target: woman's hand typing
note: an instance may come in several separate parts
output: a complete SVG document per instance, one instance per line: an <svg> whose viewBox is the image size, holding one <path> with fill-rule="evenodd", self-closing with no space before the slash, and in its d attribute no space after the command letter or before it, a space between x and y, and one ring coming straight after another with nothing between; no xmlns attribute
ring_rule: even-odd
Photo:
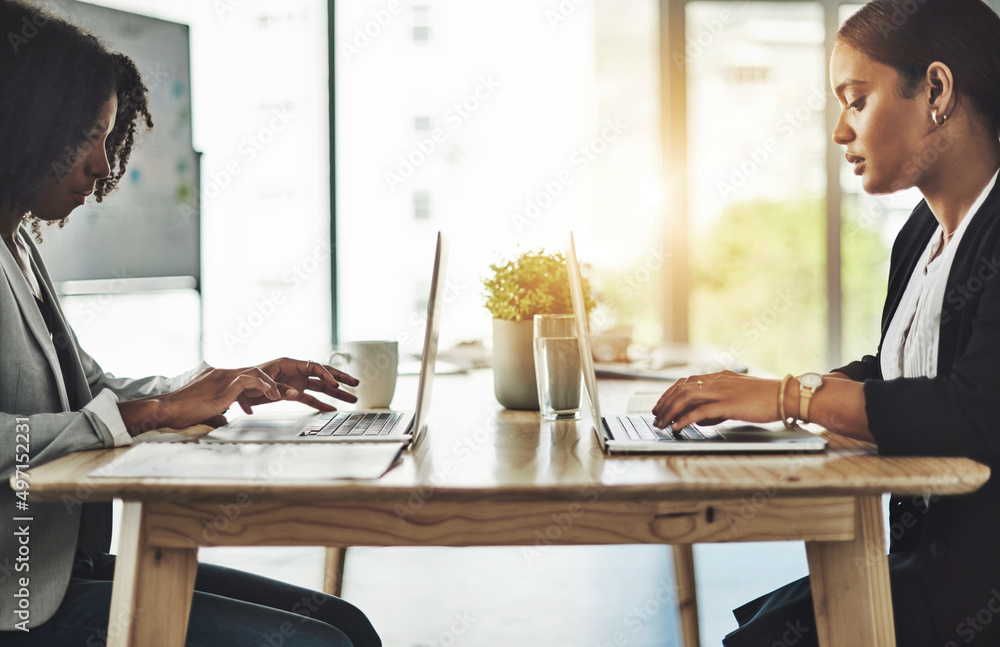
<svg viewBox="0 0 1000 647"><path fill-rule="evenodd" d="M357 379L329 366L310 361L281 358L252 367L235 369L208 368L186 386L170 393L118 404L126 428L132 436L157 428L183 429L198 424L218 426L226 423L225 413L235 401L245 413L252 414L254 406L280 400L291 400L300 402L321 411L332 411L336 408L316 398L310 391L321 393L346 402L355 402L357 397L341 389L341 385L355 386L359 383Z"/></svg>

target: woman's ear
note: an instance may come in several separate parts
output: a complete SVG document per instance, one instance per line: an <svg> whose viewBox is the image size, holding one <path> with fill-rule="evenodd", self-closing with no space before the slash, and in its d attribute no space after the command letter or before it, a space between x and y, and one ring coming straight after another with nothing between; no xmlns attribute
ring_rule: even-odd
<svg viewBox="0 0 1000 647"><path fill-rule="evenodd" d="M940 115L945 118L950 117L954 109L954 79L950 68L942 62L932 62L928 68L926 75L926 98L928 102L928 107L934 115ZM940 117L933 117L936 123L940 122Z"/></svg>

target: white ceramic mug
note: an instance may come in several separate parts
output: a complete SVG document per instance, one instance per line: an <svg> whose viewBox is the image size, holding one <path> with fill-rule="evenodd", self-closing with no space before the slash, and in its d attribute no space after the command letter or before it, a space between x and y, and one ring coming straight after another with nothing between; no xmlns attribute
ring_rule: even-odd
<svg viewBox="0 0 1000 647"><path fill-rule="evenodd" d="M393 397L398 373L398 343L394 341L353 341L343 343L343 349L332 354L330 358L330 364L357 378L360 382L359 386L351 388L343 387L358 396L357 409L373 409L389 407ZM337 366L341 361L343 366Z"/></svg>

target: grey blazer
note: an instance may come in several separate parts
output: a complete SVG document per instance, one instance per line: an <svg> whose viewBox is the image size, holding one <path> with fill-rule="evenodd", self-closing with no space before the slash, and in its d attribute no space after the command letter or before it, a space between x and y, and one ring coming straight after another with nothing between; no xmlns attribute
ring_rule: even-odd
<svg viewBox="0 0 1000 647"><path fill-rule="evenodd" d="M66 322L42 259L24 228L20 235L27 245L46 301L54 305L56 324L52 336L16 262L5 245L0 245L0 631L36 627L50 618L58 608L68 585L78 539L87 549L109 551L111 524L110 503L87 503L83 492L70 493L57 503L40 503L26 496L27 511L16 508L21 502L8 480L28 460L31 468L75 451L114 447L114 437L95 411L116 406L117 402L168 392L191 380L197 371L172 379L157 376L140 379L123 379L104 373L98 364L80 348L75 335ZM68 366L61 371L55 344L64 344Z"/></svg>

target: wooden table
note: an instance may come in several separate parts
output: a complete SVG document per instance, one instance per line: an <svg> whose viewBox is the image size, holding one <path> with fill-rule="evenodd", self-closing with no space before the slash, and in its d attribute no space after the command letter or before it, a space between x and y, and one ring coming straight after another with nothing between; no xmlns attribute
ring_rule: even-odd
<svg viewBox="0 0 1000 647"><path fill-rule="evenodd" d="M183 646L200 546L465 546L659 543L681 545L708 542L805 540L821 645L831 647L847 645L890 646L895 644L880 498L883 493L948 495L972 492L988 480L989 469L971 460L948 458L882 458L869 445L829 435L830 448L822 455L638 457L607 457L599 450L586 413L582 422L540 422L537 413L503 410L493 399L491 373L481 372L466 376L438 376L428 437L383 479L360 482L298 482L279 476L269 482L204 480L91 478L86 475L127 449L77 453L32 470L32 497L55 499L84 491L92 501L122 498L124 506L109 630L108 646ZM663 383L602 382L602 407L623 412L628 395L636 389L663 389ZM412 380L401 383L403 397L412 393Z"/></svg>

